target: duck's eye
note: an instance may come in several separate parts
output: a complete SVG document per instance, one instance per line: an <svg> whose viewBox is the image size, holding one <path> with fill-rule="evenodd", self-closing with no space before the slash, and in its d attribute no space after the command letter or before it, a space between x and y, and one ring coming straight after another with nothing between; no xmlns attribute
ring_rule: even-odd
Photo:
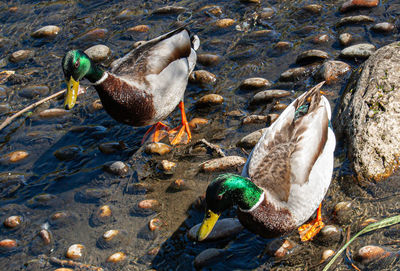
<svg viewBox="0 0 400 271"><path fill-rule="evenodd" d="M78 60L74 63L74 67L77 69L78 68L80 64L79 60Z"/></svg>
<svg viewBox="0 0 400 271"><path fill-rule="evenodd" d="M221 194L217 196L217 199L220 200L223 198L223 194Z"/></svg>

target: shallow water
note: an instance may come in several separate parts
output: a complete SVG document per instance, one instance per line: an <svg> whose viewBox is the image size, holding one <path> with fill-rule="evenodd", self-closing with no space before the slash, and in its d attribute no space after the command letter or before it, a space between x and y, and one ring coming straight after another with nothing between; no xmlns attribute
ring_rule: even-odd
<svg viewBox="0 0 400 271"><path fill-rule="evenodd" d="M71 244L80 243L86 246L86 255L79 261L111 270L194 270L193 259L203 250L209 248L223 248L223 256L208 268L212 270L250 269L293 270L310 270L319 269L321 251L327 247L335 250L343 244L343 237L339 243L324 246L316 241L301 245L295 232L288 238L297 244L290 254L280 260L263 253L264 249L272 240L263 239L245 230L233 239L201 244L189 240L185 232L203 219L203 210L194 203L203 194L208 183L215 175L198 172L200 162L216 157L210 152L193 152L190 146L176 148L170 153L161 157L144 154L140 141L147 128L135 128L117 123L102 110L93 110L91 105L98 97L94 89L90 86L86 93L78 98L79 104L69 113L59 118L41 119L37 113L47 108L62 108L62 99L53 100L37 108L31 115L18 118L10 125L0 132L0 156L18 150L28 151L29 156L20 162L10 163L2 160L0 164L0 220L12 215L23 215L23 224L19 229L10 230L1 225L0 239L11 238L19 241L16 251L1 252L0 270L53 270L57 267L40 260L40 253L65 259L65 252ZM134 1L9 1L0 3L1 40L0 45L0 66L2 70L13 70L26 77L22 81L9 81L0 86L5 89L1 104L10 106L1 116L2 121L13 111L17 111L39 99L20 97L20 91L30 85L46 85L50 90L43 97L65 88L60 62L66 51L73 48L85 49L95 44L104 44L112 49L112 57L103 64L107 65L129 51L135 41L153 38L174 28L179 14L155 15L151 11L166 5L184 6L191 11L193 23L189 29L201 38L200 53L213 53L222 56L222 62L209 68L198 64L196 69L205 69L217 75L217 84L202 86L189 83L185 96L188 118L201 117L211 120L208 124L194 132L193 142L203 138L220 146L226 154L246 156L249 151L237 147L236 143L245 135L264 126L260 124L242 125L241 121L246 114L270 114L272 106L249 106L249 100L258 91L245 91L238 89L242 80L251 77L264 77L275 83L272 87L301 92L316 83L311 76L295 82L278 82L280 74L289 68L296 67L295 60L300 53L309 49L320 49L326 51L332 59L338 59L341 47L338 41L339 34L346 32L353 34L356 42L370 42L378 48L399 39L400 21L400 5L397 0L384 1L376 8L351 11L345 14L338 13L338 1L261 1L262 5L248 4L237 1L217 1L223 12L221 18L236 19L235 25L249 26L248 32L237 31L234 26L222 29L212 25L218 19L199 9L213 1ZM330 214L339 201L352 201L352 218L339 226L344 230L350 224L354 235L361 221L373 217L378 219L399 214L398 191L400 187L400 177L396 175L382 183L361 188L351 177L345 177L349 171L344 160L343 146L337 145L334 178L324 202L324 211L327 224L339 224ZM380 230L359 238L351 245L353 253L362 246L370 244L384 245L399 250L399 227ZM369 29L372 24L366 24L336 27L338 20L343 17L358 14L370 15L377 22L387 21L395 24L395 30L389 34L375 34ZM113 248L104 248L97 242L104 232L110 229L121 229L127 236ZM130 167L130 172L123 178L104 172L103 166L107 161L125 161ZM224 104L205 109L197 108L194 103L204 94L216 93L224 97ZM53 39L36 39L29 36L33 31L45 25L61 26L61 32ZM20 49L35 50L34 58L16 63L8 62L8 55ZM93 219L93 214L103 204L110 205L113 214L111 219L102 224ZM103 154L98 147L102 142L125 142L127 147L112 154ZM135 207L142 199L156 199L161 203L154 212L142 213ZM328 97L334 107L338 105L340 92L347 81L343 80L326 88L332 95ZM178 162L174 175L165 175L156 166L163 159ZM48 227L53 239L51 245L42 248L37 241L37 234L44 227ZM256 25L251 15L269 6L276 14ZM123 251L129 257L118 265L104 263L107 257L116 251ZM175 179L184 179L188 189L173 193L168 188ZM300 8L308 4L319 4L323 7L320 15L311 15ZM158 217L165 223L159 231L150 232L147 225L149 220ZM105 36L92 39L84 37L86 32L96 28L107 29ZM150 25L149 33L128 33L125 29L140 24ZM59 223L52 222L51 215L60 210L69 214L68 219ZM73 154L62 160L55 157L54 153L65 147L71 147ZM289 50L279 51L274 48L277 41L288 41L293 45ZM341 257L334 270L351 270L348 260ZM314 44L311 39L318 34L327 34L330 39L326 43ZM393 270L400 267L395 260L379 267L383 270ZM177 109L168 119L172 127L178 124L179 113ZM256 37L250 33L262 29L273 30L269 35ZM355 69L363 60L344 60ZM117 16L125 9L131 10L124 16ZM44 194L52 195L40 200L36 197ZM223 215L227 217L235 215L233 210ZM132 186L139 182L147 188ZM18 7L16 12L9 11L10 7ZM293 97L280 101L287 104Z"/></svg>

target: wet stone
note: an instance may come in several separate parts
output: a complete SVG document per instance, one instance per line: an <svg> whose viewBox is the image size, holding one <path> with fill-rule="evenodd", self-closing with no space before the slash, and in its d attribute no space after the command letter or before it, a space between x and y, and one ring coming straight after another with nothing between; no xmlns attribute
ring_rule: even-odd
<svg viewBox="0 0 400 271"><path fill-rule="evenodd" d="M351 34L349 33L341 33L339 37L339 41L342 46L346 46L350 45L350 42L351 44L353 38Z"/></svg>
<svg viewBox="0 0 400 271"><path fill-rule="evenodd" d="M206 125L208 122L208 120L203 118L193 118L189 123L189 127L193 130L198 129L202 126Z"/></svg>
<svg viewBox="0 0 400 271"><path fill-rule="evenodd" d="M357 16L352 16L341 18L337 25L338 26L348 25L353 24L360 24L373 22L376 21L372 17L364 15L355 15Z"/></svg>
<svg viewBox="0 0 400 271"><path fill-rule="evenodd" d="M148 226L151 232L152 231L159 230L163 225L162 219L161 221L159 218L154 218L149 221Z"/></svg>
<svg viewBox="0 0 400 271"><path fill-rule="evenodd" d="M275 44L274 48L279 50L282 51L287 50L293 47L293 44L289 42L284 41L280 41Z"/></svg>
<svg viewBox="0 0 400 271"><path fill-rule="evenodd" d="M335 251L331 249L326 249L322 252L321 259L320 263L324 262L328 259L332 257L335 253Z"/></svg>
<svg viewBox="0 0 400 271"><path fill-rule="evenodd" d="M9 216L11 217L7 217L3 223L5 227L13 229L19 227L21 225L22 221L22 217L20 216Z"/></svg>
<svg viewBox="0 0 400 271"><path fill-rule="evenodd" d="M50 215L49 219L49 223L50 223L52 229L66 228L70 226L75 224L77 222L77 218L75 215L68 211L58 211Z"/></svg>
<svg viewBox="0 0 400 271"><path fill-rule="evenodd" d="M179 6L166 6L157 9L152 13L155 14L164 14L162 15L177 14L182 13L188 10L187 9L187 8Z"/></svg>
<svg viewBox="0 0 400 271"><path fill-rule="evenodd" d="M362 43L364 44L359 44L351 46L346 48L341 51L340 56L347 58L368 58L376 49L376 47L374 45L366 43Z"/></svg>
<svg viewBox="0 0 400 271"><path fill-rule="evenodd" d="M126 258L126 254L122 252L117 252L109 256L106 260L106 262L111 263L118 263L125 260Z"/></svg>
<svg viewBox="0 0 400 271"><path fill-rule="evenodd" d="M268 116L260 115L249 115L251 116L247 116L242 120L242 124L244 125L256 123L267 123L268 121Z"/></svg>
<svg viewBox="0 0 400 271"><path fill-rule="evenodd" d="M140 33L148 32L150 29L151 28L147 25L136 25L138 26L131 27L127 29L127 31L134 32L142 32Z"/></svg>
<svg viewBox="0 0 400 271"><path fill-rule="evenodd" d="M316 236L316 241L321 244L327 246L332 245L336 245L341 239L341 231L337 226L331 225L326 225L325 227L321 229L320 233Z"/></svg>
<svg viewBox="0 0 400 271"><path fill-rule="evenodd" d="M223 103L224 99L221 95L215 94L207 94L199 99L196 103L196 106L202 107L205 106L219 105Z"/></svg>
<svg viewBox="0 0 400 271"><path fill-rule="evenodd" d="M272 18L273 14L274 16L275 11L271 8L263 8L259 14L259 18L265 20Z"/></svg>
<svg viewBox="0 0 400 271"><path fill-rule="evenodd" d="M287 255L290 251L292 249L295 247L295 243L292 242L292 241L285 239L287 240L276 239L268 244L266 248L266 253L271 256L279 258L282 258Z"/></svg>
<svg viewBox="0 0 400 271"><path fill-rule="evenodd" d="M231 237L236 235L244 229L244 228L241 224L238 219L230 218L226 218L224 219L218 220L213 229L206 239L203 241L214 241ZM201 225L201 223L192 227L188 233L188 237L192 240L197 240L197 233Z"/></svg>
<svg viewBox="0 0 400 271"><path fill-rule="evenodd" d="M321 67L316 74L316 77L322 80L326 81L326 84L331 84L337 81L342 76L351 71L351 66L346 63L341 61L337 61L332 60L324 62L324 63Z"/></svg>
<svg viewBox="0 0 400 271"><path fill-rule="evenodd" d="M205 70L196 70L198 71L193 71L189 76L189 82L191 83L203 85L207 85L211 84L211 85L215 83L217 79L215 75L212 73Z"/></svg>
<svg viewBox="0 0 400 271"><path fill-rule="evenodd" d="M266 88L271 86L271 82L268 80L264 78L256 77L252 78L245 79L241 84L239 88L251 90L253 89L257 89L265 87Z"/></svg>
<svg viewBox="0 0 400 271"><path fill-rule="evenodd" d="M296 63L301 64L307 63L311 63L316 61L320 61L329 58L328 52L327 54L326 52L319 50L314 49L312 50L308 50L304 52L297 56Z"/></svg>
<svg viewBox="0 0 400 271"><path fill-rule="evenodd" d="M47 230L46 229L42 229L39 233L38 236L39 234L39 236L42 240L45 245L49 245L51 243L52 239L51 233Z"/></svg>
<svg viewBox="0 0 400 271"><path fill-rule="evenodd" d="M58 198L54 195L45 193L44 194L40 194L33 197L32 199L28 200L28 205L31 207L50 207L54 201L54 200Z"/></svg>
<svg viewBox="0 0 400 271"><path fill-rule="evenodd" d="M257 4L261 3L261 0L240 0L241 2L246 3L250 3Z"/></svg>
<svg viewBox="0 0 400 271"><path fill-rule="evenodd" d="M279 102L277 102L272 108L272 110L278 111L282 111L286 109L287 107L287 105Z"/></svg>
<svg viewBox="0 0 400 271"><path fill-rule="evenodd" d="M116 161L112 162L107 162L103 167L105 171L115 175L121 176L125 176L128 174L129 170L129 168L124 162L120 161Z"/></svg>
<svg viewBox="0 0 400 271"><path fill-rule="evenodd" d="M329 35L325 34L320 34L322 35L318 35L313 38L312 41L315 44L321 44L329 42L330 38Z"/></svg>
<svg viewBox="0 0 400 271"><path fill-rule="evenodd" d="M19 150L20 151L15 151L7 154L3 157L1 159L2 162L5 163L15 163L19 162L23 160L29 156L29 154L27 151Z"/></svg>
<svg viewBox="0 0 400 271"><path fill-rule="evenodd" d="M354 216L353 215L353 210L352 203L349 201L343 201L345 202L340 202L335 205L333 213L336 220L340 225L343 225L351 222Z"/></svg>
<svg viewBox="0 0 400 271"><path fill-rule="evenodd" d="M221 61L221 57L220 56L215 54L211 54L207 53L208 54L198 54L197 57L197 62L205 66L211 66L216 65Z"/></svg>
<svg viewBox="0 0 400 271"><path fill-rule="evenodd" d="M127 185L125 191L127 194L136 195L141 195L154 191L148 185L141 183L131 183Z"/></svg>
<svg viewBox="0 0 400 271"><path fill-rule="evenodd" d="M204 250L199 254L196 257L194 261L194 265L196 269L200 269L207 266L214 264L222 260L222 258L224 251L225 250L213 248L209 248L209 249Z"/></svg>
<svg viewBox="0 0 400 271"><path fill-rule="evenodd" d="M146 144L145 152L149 154L156 154L163 155L169 153L172 149L172 147L168 145L163 143L158 143L159 142L155 143L151 143L147 145Z"/></svg>
<svg viewBox="0 0 400 271"><path fill-rule="evenodd" d="M10 196L14 194L19 188L25 184L25 176L21 174L16 173L6 172L7 173L0 174L0 197L4 197L5 198Z"/></svg>
<svg viewBox="0 0 400 271"><path fill-rule="evenodd" d="M72 244L68 249L66 253L66 257L70 259L75 260L80 259L83 255L85 251L85 246L81 244Z"/></svg>
<svg viewBox="0 0 400 271"><path fill-rule="evenodd" d="M340 9L341 12L344 12L360 8L370 8L378 6L379 2L379 0L349 0L342 4L342 5Z"/></svg>
<svg viewBox="0 0 400 271"><path fill-rule="evenodd" d="M79 157L79 155L82 151L81 147L74 145L69 145L71 146L66 146L61 148L54 152L54 156L61 161L67 161L72 160L78 157Z"/></svg>
<svg viewBox="0 0 400 271"><path fill-rule="evenodd" d="M159 206L160 205L158 201L154 199L146 199L148 200L143 200L138 203L133 209L130 213L134 216L147 216L153 214L155 211Z"/></svg>
<svg viewBox="0 0 400 271"><path fill-rule="evenodd" d="M70 114L70 111L64 109L58 108L50 108L52 109L47 109L40 112L39 115L40 117L44 119L55 118L59 118Z"/></svg>
<svg viewBox="0 0 400 271"><path fill-rule="evenodd" d="M11 108L9 104L0 104L0 113L6 113L11 111Z"/></svg>
<svg viewBox="0 0 400 271"><path fill-rule="evenodd" d="M392 32L395 27L394 24L387 22L381 22L383 23L378 23L371 27L371 31L372 30L379 33L387 33Z"/></svg>
<svg viewBox="0 0 400 271"><path fill-rule="evenodd" d="M24 88L18 92L19 96L24 98L31 99L32 99L39 96L43 96L49 93L49 89L47 86L41 85L35 85L33 86L29 86L25 88Z"/></svg>
<svg viewBox="0 0 400 271"><path fill-rule="evenodd" d="M304 10L309 12L313 14L320 14L322 10L322 6L317 4L311 4L304 6L303 9Z"/></svg>
<svg viewBox="0 0 400 271"><path fill-rule="evenodd" d="M90 41L94 40L103 39L107 36L108 32L108 30L106 29L100 28L97 28L90 30L81 36L82 39Z"/></svg>
<svg viewBox="0 0 400 271"><path fill-rule="evenodd" d="M100 99L98 99L94 101L91 105L91 110L93 111L97 111L103 109L103 106Z"/></svg>
<svg viewBox="0 0 400 271"><path fill-rule="evenodd" d="M240 140L237 145L241 147L247 148L249 149L254 147L257 143L261 137L264 132L267 128L263 128L263 129L258 130L247 135Z"/></svg>
<svg viewBox="0 0 400 271"><path fill-rule="evenodd" d="M103 143L99 145L99 149L102 153L107 154L111 154L119 152L127 148L124 142L120 141L121 142L111 142Z"/></svg>
<svg viewBox="0 0 400 271"><path fill-rule="evenodd" d="M227 18L223 19L221 19L216 21L214 24L216 26L220 28L226 28L232 26L235 22L235 20Z"/></svg>
<svg viewBox="0 0 400 271"><path fill-rule="evenodd" d="M91 215L89 222L90 226L93 227L97 227L106 224L108 224L113 221L113 218L111 209L109 205L104 205L100 207Z"/></svg>
<svg viewBox="0 0 400 271"><path fill-rule="evenodd" d="M32 58L34 55L34 51L30 50L20 50L11 54L9 59L10 61L15 63L28 59Z"/></svg>
<svg viewBox="0 0 400 271"><path fill-rule="evenodd" d="M171 193L183 191L188 189L188 187L186 183L183 179L178 179L174 181L173 181L167 189L168 190L166 191Z"/></svg>
<svg viewBox="0 0 400 271"><path fill-rule="evenodd" d="M110 197L112 193L109 189L92 188L88 188L81 191L77 192L75 198L77 201L85 203L96 203L103 199L106 199Z"/></svg>
<svg viewBox="0 0 400 271"><path fill-rule="evenodd" d="M366 245L368 246L361 247L357 252L354 258L357 261L365 265L369 263L390 255L391 254L387 250L382 247L374 245Z"/></svg>
<svg viewBox="0 0 400 271"><path fill-rule="evenodd" d="M98 45L96 45L89 48L84 51L89 57L89 58L95 62L101 62L108 59L111 54L111 52L110 48L104 45L100 44Z"/></svg>
<svg viewBox="0 0 400 271"><path fill-rule="evenodd" d="M277 99L289 96L291 95L291 92L286 90L283 90L273 89L271 90L267 90L259 92L255 95L254 96L251 102L253 104L265 103L270 102L274 99Z"/></svg>
<svg viewBox="0 0 400 271"><path fill-rule="evenodd" d="M60 29L58 26L50 25L46 26L45 26L35 31L31 34L32 37L37 38L47 38L56 36L59 33Z"/></svg>
<svg viewBox="0 0 400 271"><path fill-rule="evenodd" d="M312 74L314 70L315 70L320 66L318 65L307 65L309 66L305 66L294 68L289 69L281 74L279 80L284 81L297 81Z"/></svg>
<svg viewBox="0 0 400 271"><path fill-rule="evenodd" d="M229 169L237 169L245 164L246 160L247 159L239 156L227 156L225 157L209 160L201 164L201 169L205 172L210 172L221 171Z"/></svg>
<svg viewBox="0 0 400 271"><path fill-rule="evenodd" d="M177 164L174 162L173 162L166 160L162 160L159 166L161 170L162 170L164 174L173 174Z"/></svg>
<svg viewBox="0 0 400 271"><path fill-rule="evenodd" d="M9 251L14 249L18 246L18 242L16 240L10 239L4 239L0 241L0 252Z"/></svg>

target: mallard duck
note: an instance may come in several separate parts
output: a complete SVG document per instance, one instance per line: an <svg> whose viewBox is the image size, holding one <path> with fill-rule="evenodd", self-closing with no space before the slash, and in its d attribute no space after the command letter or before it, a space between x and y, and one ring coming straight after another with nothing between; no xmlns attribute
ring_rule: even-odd
<svg viewBox="0 0 400 271"><path fill-rule="evenodd" d="M279 117L264 133L250 154L242 172L242 176L231 174L223 174L219 176L210 183L206 192L206 214L197 234L198 241L204 240L211 231L222 212L234 205L238 206L238 219L250 231L267 238L271 238L287 234L306 222L318 208L317 219L299 228L300 236L303 241L311 239L323 226L320 209L322 201L330 184L333 170L334 152L336 141L335 136L330 126L331 109L328 100L319 92L324 81L297 98L285 109Z"/></svg>
<svg viewBox="0 0 400 271"><path fill-rule="evenodd" d="M144 140L149 133L153 132L153 141L155 142L161 139L160 131L167 126L161 122L173 111L178 104L182 114L182 125L169 132L177 135L172 139L171 144L188 143L191 136L184 109L183 99L189 75L194 69L196 62L196 52L200 43L196 35L190 37L189 31L183 27L173 31L141 44L113 64L110 72L105 71L100 67L92 62L86 54L79 50L68 51L62 61L62 66L67 84L67 93L64 105L66 109L72 109L76 103L79 81L86 78L93 84L107 113L116 120L122 123L134 126L145 126L154 124L145 135Z"/></svg>

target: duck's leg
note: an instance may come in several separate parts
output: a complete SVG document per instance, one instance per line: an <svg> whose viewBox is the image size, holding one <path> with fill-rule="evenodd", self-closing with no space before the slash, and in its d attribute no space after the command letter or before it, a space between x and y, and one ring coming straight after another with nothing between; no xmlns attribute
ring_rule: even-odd
<svg viewBox="0 0 400 271"><path fill-rule="evenodd" d="M303 242L311 240L325 225L323 221L322 222L321 209L321 204L320 204L317 211L317 217L309 223L303 225L298 228L299 233L300 237Z"/></svg>
<svg viewBox="0 0 400 271"><path fill-rule="evenodd" d="M186 116L184 109L184 104L182 100L179 104L179 107L181 112L182 120L182 124L175 128L170 131L169 130L170 142L173 145L181 144L185 144L189 143L191 138L191 134Z"/></svg>
<svg viewBox="0 0 400 271"><path fill-rule="evenodd" d="M169 133L165 132L169 130L169 127L165 124L161 122L157 122L157 123L153 125L148 129L143 137L141 144L142 144L146 141L150 134L151 138L152 143L153 142L157 142L161 140Z"/></svg>

